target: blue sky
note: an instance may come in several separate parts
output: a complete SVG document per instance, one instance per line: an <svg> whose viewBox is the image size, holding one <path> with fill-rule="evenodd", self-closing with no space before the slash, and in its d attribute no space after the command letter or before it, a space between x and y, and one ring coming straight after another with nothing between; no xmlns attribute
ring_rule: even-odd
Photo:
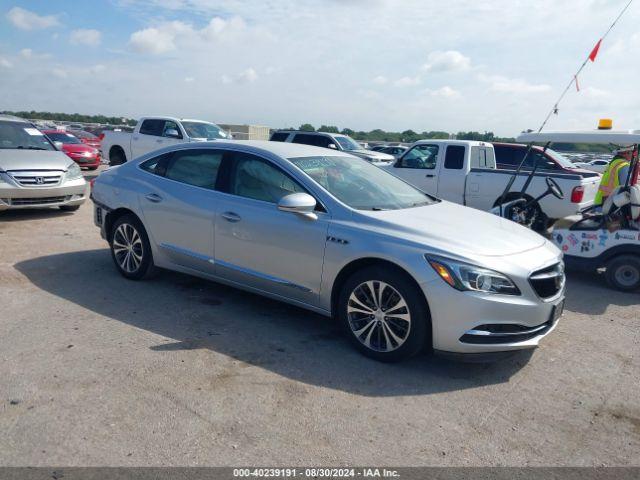
<svg viewBox="0 0 640 480"><path fill-rule="evenodd" d="M523 129L537 127L574 71L627 0L495 0L491 2L456 0L447 3L424 0L201 0L22 1L0 0L0 109L58 111L131 116L162 114L201 118L224 123L252 123L284 128L306 122L358 129L417 130L490 130L502 135L514 135ZM640 110L636 85L640 69L636 64L640 50L640 4L633 6L605 42L596 63L590 64L580 78L581 92L572 91L549 127L555 128L591 128L600 117L610 116L620 128L640 128Z"/></svg>

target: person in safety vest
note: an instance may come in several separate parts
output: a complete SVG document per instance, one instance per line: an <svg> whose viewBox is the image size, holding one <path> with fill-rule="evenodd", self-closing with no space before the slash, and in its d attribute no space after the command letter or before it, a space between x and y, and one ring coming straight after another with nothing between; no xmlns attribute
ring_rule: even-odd
<svg viewBox="0 0 640 480"><path fill-rule="evenodd" d="M619 186L625 184L629 172L630 162L632 158L633 150L619 150L607 167L604 172L594 201L594 205L602 205L607 197Z"/></svg>

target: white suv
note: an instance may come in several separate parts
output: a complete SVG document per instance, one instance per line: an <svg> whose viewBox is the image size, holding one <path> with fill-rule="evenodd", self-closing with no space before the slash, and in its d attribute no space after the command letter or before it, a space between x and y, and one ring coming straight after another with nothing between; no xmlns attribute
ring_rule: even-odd
<svg viewBox="0 0 640 480"><path fill-rule="evenodd" d="M346 135L322 132L316 132L281 130L272 134L270 140L274 141L295 143L327 148L348 153L357 156L373 163L387 163L395 161L395 157L391 155L383 153L365 149L350 137Z"/></svg>

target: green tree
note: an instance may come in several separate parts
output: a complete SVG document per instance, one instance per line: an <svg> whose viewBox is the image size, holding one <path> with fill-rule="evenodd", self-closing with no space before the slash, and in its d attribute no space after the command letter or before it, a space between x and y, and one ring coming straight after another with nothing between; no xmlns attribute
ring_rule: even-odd
<svg viewBox="0 0 640 480"><path fill-rule="evenodd" d="M307 131L311 132L315 131L315 129L311 124L307 123L303 124L299 127L300 132L301 131Z"/></svg>
<svg viewBox="0 0 640 480"><path fill-rule="evenodd" d="M352 137L356 132L353 130L349 128L345 128L340 132L344 135L346 135Z"/></svg>
<svg viewBox="0 0 640 480"><path fill-rule="evenodd" d="M338 133L340 132L337 126L331 126L321 125L323 126L319 127L317 131L321 132L330 133Z"/></svg>

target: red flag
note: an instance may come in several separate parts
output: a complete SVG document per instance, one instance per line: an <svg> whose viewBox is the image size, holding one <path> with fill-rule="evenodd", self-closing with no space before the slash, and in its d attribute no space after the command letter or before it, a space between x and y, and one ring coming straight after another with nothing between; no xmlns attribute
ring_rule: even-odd
<svg viewBox="0 0 640 480"><path fill-rule="evenodd" d="M600 39L595 46L591 52L589 56L589 61L590 59L593 63L594 62L598 54L602 39Z"/></svg>

